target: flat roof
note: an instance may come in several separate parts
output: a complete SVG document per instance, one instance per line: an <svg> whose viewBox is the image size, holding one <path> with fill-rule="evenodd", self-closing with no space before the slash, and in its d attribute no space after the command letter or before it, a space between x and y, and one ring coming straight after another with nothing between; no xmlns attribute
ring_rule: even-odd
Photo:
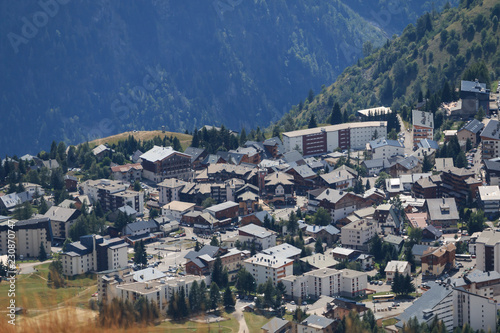
<svg viewBox="0 0 500 333"><path fill-rule="evenodd" d="M284 134L282 135L290 138L293 137L299 137L301 136L320 133L324 131L326 132L330 132L342 130L350 128L375 127L387 127L387 121L371 121L367 122L357 122L340 124L313 128L294 131L282 133Z"/></svg>

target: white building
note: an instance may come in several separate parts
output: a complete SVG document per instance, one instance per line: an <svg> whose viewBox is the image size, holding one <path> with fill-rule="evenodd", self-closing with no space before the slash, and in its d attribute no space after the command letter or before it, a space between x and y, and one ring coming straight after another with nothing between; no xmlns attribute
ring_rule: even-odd
<svg viewBox="0 0 500 333"><path fill-rule="evenodd" d="M426 292L401 314L396 317L399 321L396 325L396 328L401 329L411 318L415 317L419 323L426 323L430 324L436 318L442 321L448 332L452 332L454 328L468 324L474 330L485 330L483 331L495 330L496 326L496 315L498 308L497 303L492 299L485 296L476 294L465 289L460 283L452 282L452 284L428 282L430 289Z"/></svg>
<svg viewBox="0 0 500 333"><path fill-rule="evenodd" d="M483 209L485 214L495 214L500 212L500 188L497 184L493 186L479 186L478 189L479 190L478 194L480 201L480 203Z"/></svg>
<svg viewBox="0 0 500 333"><path fill-rule="evenodd" d="M322 268L314 270L299 276L294 275L283 278L282 282L286 288L286 296L295 300L300 299L304 300L310 297L317 298L323 295L332 297L337 296L355 297L359 295L364 295L367 285L367 273L346 269L340 270L329 268Z"/></svg>
<svg viewBox="0 0 500 333"><path fill-rule="evenodd" d="M204 276L196 276L188 275L181 277L168 277L145 282L137 282L122 284L116 286L116 295L118 299L124 300L128 300L133 303L138 298L142 296L149 302L154 302L158 305L159 309L163 314L166 311L170 298L173 293L179 293L183 288L186 296L189 297L189 293L191 289L193 282L197 280L198 286L202 281L209 282L209 278Z"/></svg>
<svg viewBox="0 0 500 333"><path fill-rule="evenodd" d="M175 178L166 179L158 184L159 194L159 204L164 205L173 201L180 201L180 193L181 191L187 183L187 182Z"/></svg>
<svg viewBox="0 0 500 333"><path fill-rule="evenodd" d="M394 278L396 271L402 276L406 276L411 274L411 266L407 261L403 261L391 260L391 261L387 263L385 270L387 281L392 281Z"/></svg>
<svg viewBox="0 0 500 333"><path fill-rule="evenodd" d="M372 121L370 122L361 122L349 123L320 127L283 133L283 144L286 152L293 150L299 150L305 155L316 155L331 152L338 148L345 149L364 149L368 141L381 137L387 136L387 121Z"/></svg>
<svg viewBox="0 0 500 333"><path fill-rule="evenodd" d="M252 274L257 284L257 285L266 283L270 278L274 285L284 278L293 274L293 260L266 254L259 253L254 256L245 260L244 265L245 269Z"/></svg>
<svg viewBox="0 0 500 333"><path fill-rule="evenodd" d="M356 249L366 250L369 242L376 233L376 227L377 225L373 219L362 219L352 222L341 228L341 244L345 247Z"/></svg>
<svg viewBox="0 0 500 333"><path fill-rule="evenodd" d="M88 180L82 183L81 187L85 195L87 195L92 202L96 202L99 201L104 211L116 211L117 209L126 205L130 206L140 214L143 214L144 210L144 191L139 192L130 190L129 191L130 183L122 181L118 181L106 179L101 179L99 180Z"/></svg>
<svg viewBox="0 0 500 333"><path fill-rule="evenodd" d="M123 240L118 238L106 239L97 235L87 235L81 237L79 241L68 244L65 252L60 255L63 268L63 274L67 276L73 276L90 272L97 272L123 268L127 266L127 250L128 244Z"/></svg>
<svg viewBox="0 0 500 333"><path fill-rule="evenodd" d="M242 244L246 242L247 247L251 247L254 242L257 250L265 250L271 247L276 246L276 240L277 236L276 232L267 229L253 224L249 224L239 228L238 231L238 238Z"/></svg>
<svg viewBox="0 0 500 333"><path fill-rule="evenodd" d="M483 231L476 241L476 266L478 270L485 271L493 271L500 272L500 232L495 232L497 231L489 229Z"/></svg>
<svg viewBox="0 0 500 333"><path fill-rule="evenodd" d="M166 204L162 207L162 215L169 215L176 219L176 220L180 220L183 215L189 212L193 212L194 210L195 204L193 203L184 202L180 201L173 201Z"/></svg>
<svg viewBox="0 0 500 333"><path fill-rule="evenodd" d="M396 156L404 156L404 148L405 148L403 144L397 140L391 140L384 138L386 137L381 137L368 143L368 147L372 154L372 159L379 159L388 158Z"/></svg>

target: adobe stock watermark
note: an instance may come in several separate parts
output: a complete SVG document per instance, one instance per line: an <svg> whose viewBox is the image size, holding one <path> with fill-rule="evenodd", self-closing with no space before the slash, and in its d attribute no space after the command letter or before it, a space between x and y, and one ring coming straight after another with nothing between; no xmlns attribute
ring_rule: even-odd
<svg viewBox="0 0 500 333"><path fill-rule="evenodd" d="M394 15L397 15L403 12L403 0L397 0L393 2L389 2L386 9L381 9L377 11L371 10L370 14L372 21L376 23L379 28L383 29L388 26L391 22ZM363 52L363 42L361 38L357 37L349 41L352 43L348 44L345 40L340 44L340 49L344 56L347 61L355 62L359 57L358 55Z"/></svg>
<svg viewBox="0 0 500 333"><path fill-rule="evenodd" d="M115 129L115 123L119 121L122 122L128 118L131 112L138 112L140 103L144 102L149 92L150 92L157 88L164 78L163 71L158 67L154 69L150 68L146 69L147 73L143 78L142 85L137 85L130 89L125 94L120 93L117 98L112 101L110 108L112 117L102 119L97 126L89 130L87 136L89 141L111 135Z"/></svg>
<svg viewBox="0 0 500 333"><path fill-rule="evenodd" d="M61 5L66 5L71 0L39 0L37 3L42 10L36 12L31 15L31 20L24 16L20 19L23 23L19 33L10 32L6 35L16 55L19 51L19 46L22 44L27 44L31 38L32 39L36 37L40 29L47 25L49 21L49 18L55 17L58 13Z"/></svg>
<svg viewBox="0 0 500 333"><path fill-rule="evenodd" d="M16 266L16 246L14 226L14 222L11 220L8 221L7 238L8 247L7 256L7 272L6 276L8 283L8 294L9 302L7 308L7 317L9 318L8 323L15 326L16 316L16 273L17 275Z"/></svg>
<svg viewBox="0 0 500 333"><path fill-rule="evenodd" d="M224 19L223 14L228 11L232 11L236 8L235 7L241 4L243 0L214 0L212 4L215 10L221 21Z"/></svg>

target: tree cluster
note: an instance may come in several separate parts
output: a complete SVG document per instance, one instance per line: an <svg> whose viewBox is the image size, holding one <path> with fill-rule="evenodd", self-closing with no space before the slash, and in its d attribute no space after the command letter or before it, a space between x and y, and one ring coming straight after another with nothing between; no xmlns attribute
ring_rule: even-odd
<svg viewBox="0 0 500 333"><path fill-rule="evenodd" d="M411 275L403 275L396 271L392 283L391 290L395 293L399 295L407 295L413 292L415 292L416 289L411 279Z"/></svg>
<svg viewBox="0 0 500 333"><path fill-rule="evenodd" d="M105 302L101 303L99 309L98 323L101 327L112 328L128 328L133 327L137 324L148 325L155 323L160 318L160 314L158 306L154 301L150 302L142 296L139 296L133 303L128 300L123 301L116 298L113 298L109 303Z"/></svg>

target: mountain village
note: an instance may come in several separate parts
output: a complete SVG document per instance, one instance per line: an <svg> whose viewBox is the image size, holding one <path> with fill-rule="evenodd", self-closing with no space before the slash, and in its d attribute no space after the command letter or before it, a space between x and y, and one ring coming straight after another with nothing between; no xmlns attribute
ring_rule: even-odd
<svg viewBox="0 0 500 333"><path fill-rule="evenodd" d="M498 93L491 92L480 81L462 81L459 100L444 106L447 118L460 124L459 128L444 131L437 142L434 114L421 102L411 113L411 124L397 116L399 131L393 132L385 119L393 112L387 106L357 111L356 121L283 132L261 141L241 141L241 134L208 125L198 133L223 133L240 140L238 149L221 149L213 153L199 144L183 147L159 143L117 159L117 143L93 145L79 163L68 162L76 147L53 146L50 153L5 158L0 174L7 182L0 195L0 246L2 285L14 277L35 272L39 262L50 261L50 287L63 289L65 283L90 274L95 280L96 291L90 299L96 307L117 302L146 302L157 320L205 316L206 320L224 320L217 315L220 309L232 307L239 318L239 332L251 331L241 312L251 312L268 318L259 330L263 332L332 332L353 311L389 331L398 332L415 318L420 324L441 320L448 331L467 324L474 330L495 330L500 302L500 123L498 117ZM95 168L94 177L83 177L83 170ZM31 311L19 301L15 312Z"/></svg>

